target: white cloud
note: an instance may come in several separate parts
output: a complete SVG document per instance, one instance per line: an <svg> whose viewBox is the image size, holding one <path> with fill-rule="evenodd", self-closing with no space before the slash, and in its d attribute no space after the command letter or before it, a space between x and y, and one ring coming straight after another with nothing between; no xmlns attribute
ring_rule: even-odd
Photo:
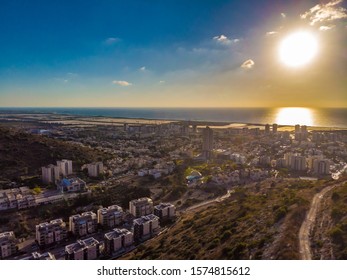
<svg viewBox="0 0 347 280"><path fill-rule="evenodd" d="M118 85L127 87L125 86L130 86L133 84L126 81L119 80L115 80L113 81L112 82L112 83Z"/></svg>
<svg viewBox="0 0 347 280"><path fill-rule="evenodd" d="M110 37L108 38L103 42L107 45L112 45L121 41L121 39L119 38L114 37Z"/></svg>
<svg viewBox="0 0 347 280"><path fill-rule="evenodd" d="M165 82L166 81L163 80L159 81L159 84L164 84Z"/></svg>
<svg viewBox="0 0 347 280"><path fill-rule="evenodd" d="M213 40L220 44L225 45L229 45L233 43L237 43L241 40L239 39L230 39L226 36L222 34L223 35L213 37Z"/></svg>
<svg viewBox="0 0 347 280"><path fill-rule="evenodd" d="M347 11L345 8L341 7L335 7L339 4L343 2L343 0L333 0L325 4L319 4L313 7L308 11L301 15L299 16L303 19L307 19L310 21L310 25L313 25L319 22L328 22L345 18L347 18Z"/></svg>
<svg viewBox="0 0 347 280"><path fill-rule="evenodd" d="M241 68L248 69L252 69L254 67L255 63L252 59L250 59L246 60L246 61L242 63Z"/></svg>
<svg viewBox="0 0 347 280"><path fill-rule="evenodd" d="M331 25L327 26L320 26L319 29L321 31L327 31L332 29L336 26L334 25Z"/></svg>
<svg viewBox="0 0 347 280"><path fill-rule="evenodd" d="M143 66L139 68L139 70L144 72L145 70L146 72L146 68L147 67Z"/></svg>
<svg viewBox="0 0 347 280"><path fill-rule="evenodd" d="M278 34L278 32L276 31L268 31L270 32L266 32L266 36L274 36Z"/></svg>
<svg viewBox="0 0 347 280"><path fill-rule="evenodd" d="M281 17L284 18L286 18L286 14L285 13L281 13Z"/></svg>

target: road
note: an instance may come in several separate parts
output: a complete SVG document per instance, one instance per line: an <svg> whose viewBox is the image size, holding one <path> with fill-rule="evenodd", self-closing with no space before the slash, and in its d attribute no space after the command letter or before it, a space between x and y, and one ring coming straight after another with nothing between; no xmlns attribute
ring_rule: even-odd
<svg viewBox="0 0 347 280"><path fill-rule="evenodd" d="M228 189L227 194L224 195L211 200L206 201L192 206L186 209L185 211L190 211L195 210L199 208L207 206L214 203L218 202L218 203L223 201L229 197L230 197L231 193L235 192L233 191L235 190L229 190Z"/></svg>
<svg viewBox="0 0 347 280"><path fill-rule="evenodd" d="M312 259L310 238L311 232L315 222L317 213L323 199L325 195L333 189L340 184L335 184L337 185L332 185L325 188L314 196L308 214L307 214L305 219L301 226L299 233L299 237L300 255L302 260L310 260Z"/></svg>

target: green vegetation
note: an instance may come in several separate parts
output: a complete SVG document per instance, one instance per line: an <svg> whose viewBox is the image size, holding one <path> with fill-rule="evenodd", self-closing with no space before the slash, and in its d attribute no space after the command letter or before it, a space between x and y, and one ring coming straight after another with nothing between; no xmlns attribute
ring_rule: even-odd
<svg viewBox="0 0 347 280"><path fill-rule="evenodd" d="M65 158L73 160L75 169L78 169L83 164L98 160L106 160L111 156L97 150L66 142L62 140L58 140L38 135L33 135L21 132L14 129L10 129L0 126L0 170L1 168L0 180L20 180L21 176L36 175L40 174L40 170L41 166L51 164L51 163L55 164L57 159L58 160ZM28 182L33 185L37 183L37 179L29 177Z"/></svg>
<svg viewBox="0 0 347 280"><path fill-rule="evenodd" d="M267 259L271 257L278 259L299 259L298 244L298 232L315 191L311 185L304 188L301 183L291 181L291 185L285 182L275 184L277 188L269 188L271 182L263 182L258 185L259 190L256 190L256 184L247 187L237 188L230 198L220 203L216 203L202 209L186 212L171 229L155 239L150 241L125 257L129 259L252 259ZM185 202L190 204L189 199ZM300 187L300 192L296 190Z"/></svg>
<svg viewBox="0 0 347 280"><path fill-rule="evenodd" d="M347 259L347 199L347 182L343 186L339 187L332 193L331 198L331 202L332 206L331 211L331 217L333 222L333 226L328 233L332 240L334 245L333 247L334 255L336 259L343 259L343 260Z"/></svg>

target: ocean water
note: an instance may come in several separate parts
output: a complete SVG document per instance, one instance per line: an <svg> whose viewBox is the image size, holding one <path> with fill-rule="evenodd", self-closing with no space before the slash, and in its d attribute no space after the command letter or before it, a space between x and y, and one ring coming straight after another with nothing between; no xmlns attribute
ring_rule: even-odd
<svg viewBox="0 0 347 280"><path fill-rule="evenodd" d="M31 108L0 108L0 113L12 113L16 114L23 113L43 113L62 114L84 116L100 116L105 117L128 118L158 119L171 120L192 120L237 123L268 124L276 123L282 125L293 125L298 124L312 126L328 127L347 128L347 108L297 108L293 107L277 108Z"/></svg>

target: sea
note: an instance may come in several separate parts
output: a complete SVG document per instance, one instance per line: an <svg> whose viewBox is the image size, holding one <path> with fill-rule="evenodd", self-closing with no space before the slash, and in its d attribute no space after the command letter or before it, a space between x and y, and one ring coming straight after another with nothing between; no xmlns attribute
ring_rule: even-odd
<svg viewBox="0 0 347 280"><path fill-rule="evenodd" d="M347 108L318 108L296 107L268 108L69 108L55 108L47 107L43 108L33 107L10 108L0 108L0 114L59 114L92 117L134 118L147 119L174 120L199 121L204 121L234 123L267 124L276 123L280 125L293 125L297 124L310 126L340 128L347 128Z"/></svg>

